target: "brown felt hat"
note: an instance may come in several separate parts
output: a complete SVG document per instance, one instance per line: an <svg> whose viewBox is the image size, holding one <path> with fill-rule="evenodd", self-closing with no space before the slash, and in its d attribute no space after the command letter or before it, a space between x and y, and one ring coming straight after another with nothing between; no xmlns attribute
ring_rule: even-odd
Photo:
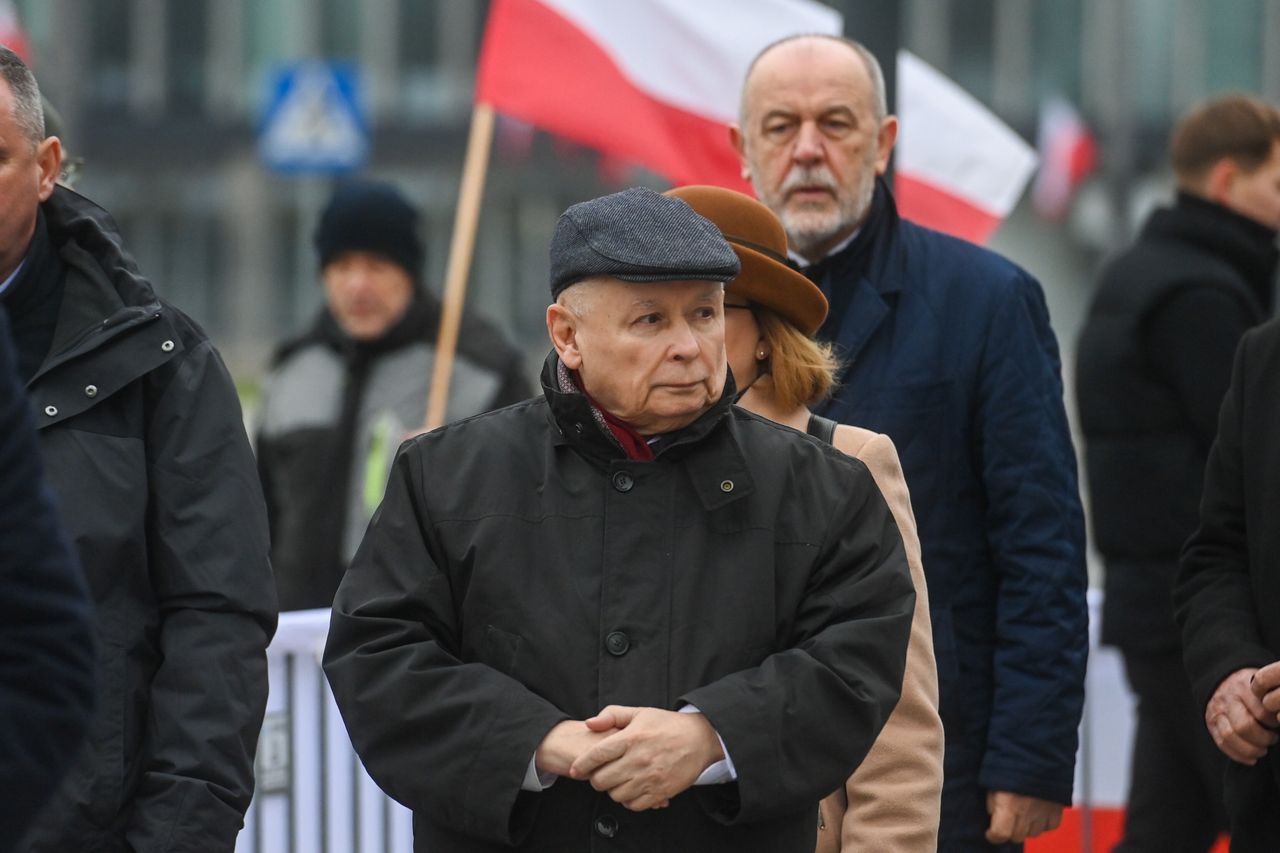
<svg viewBox="0 0 1280 853"><path fill-rule="evenodd" d="M741 261L741 273L726 285L726 293L733 294L770 309L794 325L807 335L814 335L829 312L827 300L817 286L787 264L787 242L783 225L765 205L747 195L721 187L697 185L670 189L666 194L682 200L696 212L716 225Z"/></svg>

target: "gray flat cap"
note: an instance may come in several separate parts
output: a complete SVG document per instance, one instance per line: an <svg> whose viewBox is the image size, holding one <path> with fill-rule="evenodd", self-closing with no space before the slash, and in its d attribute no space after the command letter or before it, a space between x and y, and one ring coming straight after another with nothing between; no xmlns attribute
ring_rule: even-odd
<svg viewBox="0 0 1280 853"><path fill-rule="evenodd" d="M592 276L607 276L634 282L693 280L729 281L739 273L740 261L715 225L695 212L686 202L642 188L634 188L570 206L559 218L550 246L551 288L553 299L570 285Z"/></svg>

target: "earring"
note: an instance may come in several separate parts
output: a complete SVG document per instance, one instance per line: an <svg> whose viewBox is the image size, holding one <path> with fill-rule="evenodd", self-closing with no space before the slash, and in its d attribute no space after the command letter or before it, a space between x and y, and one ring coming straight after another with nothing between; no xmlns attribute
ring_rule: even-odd
<svg viewBox="0 0 1280 853"><path fill-rule="evenodd" d="M756 355L758 361L763 361L766 357L766 351L762 348L758 350Z"/></svg>

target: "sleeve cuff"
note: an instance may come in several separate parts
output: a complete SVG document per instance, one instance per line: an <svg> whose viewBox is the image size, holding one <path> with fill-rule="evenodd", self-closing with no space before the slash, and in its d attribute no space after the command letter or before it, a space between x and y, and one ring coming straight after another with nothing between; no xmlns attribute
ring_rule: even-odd
<svg viewBox="0 0 1280 853"><path fill-rule="evenodd" d="M706 767L695 781L693 786L722 784L738 780L736 768L724 742L717 731L715 732L725 758ZM678 709L680 713L702 713L695 705L685 705Z"/></svg>
<svg viewBox="0 0 1280 853"><path fill-rule="evenodd" d="M535 765L536 756L530 759L521 787L525 791L539 792L548 788L559 778L557 774L540 772Z"/></svg>

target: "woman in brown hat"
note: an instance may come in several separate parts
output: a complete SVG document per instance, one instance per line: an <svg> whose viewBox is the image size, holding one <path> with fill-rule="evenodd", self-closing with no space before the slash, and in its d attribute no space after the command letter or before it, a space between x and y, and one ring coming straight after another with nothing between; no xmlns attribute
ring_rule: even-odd
<svg viewBox="0 0 1280 853"><path fill-rule="evenodd" d="M926 588L914 515L896 450L889 437L813 415L806 404L824 397L835 384L837 363L830 346L811 339L827 315L827 300L812 282L786 265L786 238L782 224L767 207L745 195L719 187L689 186L668 191L718 226L743 263L740 275L726 286L726 351L740 393L739 406L816 437L863 461L871 471L900 527L917 595L901 698L867 757L844 786L820 803L816 851L936 851L943 769L943 728L938 712L938 687Z"/></svg>

